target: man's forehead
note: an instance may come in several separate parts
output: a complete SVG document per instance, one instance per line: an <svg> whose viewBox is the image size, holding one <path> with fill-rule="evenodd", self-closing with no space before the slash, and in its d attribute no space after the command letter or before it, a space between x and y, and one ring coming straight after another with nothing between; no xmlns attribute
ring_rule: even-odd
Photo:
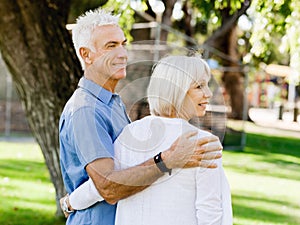
<svg viewBox="0 0 300 225"><path fill-rule="evenodd" d="M115 35L124 36L124 33L120 27L116 25L101 25L103 26L99 26L95 27L93 33L97 35L107 36L110 35Z"/></svg>
<svg viewBox="0 0 300 225"><path fill-rule="evenodd" d="M102 25L104 26L100 26L94 29L93 35L93 39L97 41L98 43L117 42L122 42L127 39L125 37L125 36L122 30L119 26L115 25Z"/></svg>

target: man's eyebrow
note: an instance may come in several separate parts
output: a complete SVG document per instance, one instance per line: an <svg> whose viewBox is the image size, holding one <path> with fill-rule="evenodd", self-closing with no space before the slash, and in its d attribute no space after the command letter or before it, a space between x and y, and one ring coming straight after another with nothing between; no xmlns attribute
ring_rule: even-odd
<svg viewBox="0 0 300 225"><path fill-rule="evenodd" d="M121 42L118 41L109 41L104 45L106 46L110 44L118 44ZM121 43L122 43L122 44L127 42L127 39L123 40Z"/></svg>

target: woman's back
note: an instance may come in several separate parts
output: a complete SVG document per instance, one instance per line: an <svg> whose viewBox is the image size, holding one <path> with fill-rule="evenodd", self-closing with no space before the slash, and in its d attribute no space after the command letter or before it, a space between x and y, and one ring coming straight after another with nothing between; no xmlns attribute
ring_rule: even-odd
<svg viewBox="0 0 300 225"><path fill-rule="evenodd" d="M176 225L217 224L221 224L222 216L221 186L222 166L220 161L217 169L205 169L201 168L173 170L171 177L167 174L162 177L145 190L132 196L118 202L116 218L116 225ZM198 130L199 136L207 136L211 134L200 130L193 126L183 119L148 116L125 127L122 133L115 143L115 161L116 169L124 169L141 163L167 148L182 134L188 131L194 130Z"/></svg>

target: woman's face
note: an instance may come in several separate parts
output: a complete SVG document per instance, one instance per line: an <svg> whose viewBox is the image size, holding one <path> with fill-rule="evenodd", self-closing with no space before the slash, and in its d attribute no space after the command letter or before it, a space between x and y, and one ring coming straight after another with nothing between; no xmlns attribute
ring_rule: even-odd
<svg viewBox="0 0 300 225"><path fill-rule="evenodd" d="M185 97L182 108L182 116L186 119L188 120L195 116L200 117L204 116L206 111L207 104L209 103L209 99L212 97L212 93L208 85L209 78L207 76L207 78L200 81L196 83L192 84Z"/></svg>

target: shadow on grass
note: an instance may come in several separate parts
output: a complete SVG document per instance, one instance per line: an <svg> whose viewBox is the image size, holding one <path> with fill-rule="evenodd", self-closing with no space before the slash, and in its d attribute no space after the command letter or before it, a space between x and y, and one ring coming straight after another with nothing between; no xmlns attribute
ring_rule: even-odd
<svg viewBox="0 0 300 225"><path fill-rule="evenodd" d="M47 211L43 213L41 208L41 211L37 211L32 209L24 208L20 208L15 206L9 205L3 210L0 209L0 224L7 225L60 225L64 225L66 220L62 217L56 217L55 215L48 212L47 214Z"/></svg>
<svg viewBox="0 0 300 225"><path fill-rule="evenodd" d="M245 162L242 166L238 164L229 162L228 166L234 170L239 172L246 173L282 178L286 178L296 180L300 180L300 173L296 173L295 171L300 171L300 139L291 138L264 136L266 135L251 134L247 134L246 145L243 150L236 151L232 151L228 150L231 154L236 155L243 154L243 157L238 158L244 158ZM232 130L225 136L225 141L229 142L233 142L237 143L239 140L239 133ZM262 163L261 166L252 167L251 163Z"/></svg>
<svg viewBox="0 0 300 225"><path fill-rule="evenodd" d="M299 205L291 204L285 201L273 200L266 198L259 198L234 194L232 197L233 203L233 212L235 218L241 218L251 220L256 219L254 220L268 222L268 224L287 224L287 221L291 221L293 222L288 224L299 224L299 214L294 217L288 215L283 212L281 213L268 210L267 206L264 208L259 208L251 207L251 205L260 205L267 204L278 205L278 207L287 207L292 208L299 209ZM245 204L242 203L245 202Z"/></svg>
<svg viewBox="0 0 300 225"><path fill-rule="evenodd" d="M39 162L27 160L26 160L25 160L3 159L5 160L0 160L0 176L4 177L8 177L12 179L16 178L17 179L23 178L21 179L24 180L32 180L30 181L37 180L43 182L49 182L48 175L46 174L41 173L41 171L47 171L44 162Z"/></svg>
<svg viewBox="0 0 300 225"><path fill-rule="evenodd" d="M300 158L300 139L293 138L277 137L268 136L264 135L252 134L247 134L247 141L246 146L251 148L253 152L257 153L258 152L267 152L287 155Z"/></svg>

